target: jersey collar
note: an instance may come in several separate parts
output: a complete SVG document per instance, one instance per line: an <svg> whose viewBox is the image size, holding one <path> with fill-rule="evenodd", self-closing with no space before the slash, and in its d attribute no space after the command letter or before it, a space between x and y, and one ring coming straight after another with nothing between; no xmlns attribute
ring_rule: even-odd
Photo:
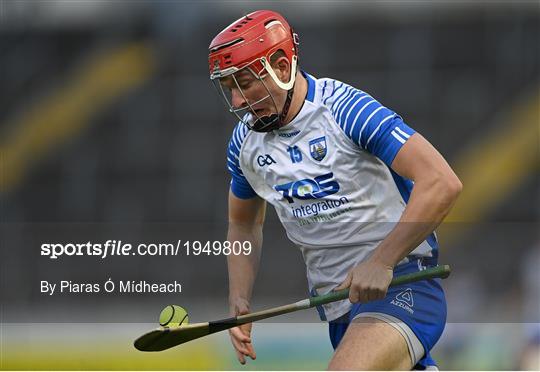
<svg viewBox="0 0 540 372"><path fill-rule="evenodd" d="M301 72L304 78L307 80L308 84L308 89L307 93L306 100L313 103L314 98L315 94L315 81L313 77L302 70Z"/></svg>

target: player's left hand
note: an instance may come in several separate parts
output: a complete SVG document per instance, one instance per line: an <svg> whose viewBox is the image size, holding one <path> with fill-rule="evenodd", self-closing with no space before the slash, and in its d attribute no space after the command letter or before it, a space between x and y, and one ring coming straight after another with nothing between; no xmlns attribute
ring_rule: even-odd
<svg viewBox="0 0 540 372"><path fill-rule="evenodd" d="M348 274L346 278L334 291L350 288L349 299L351 303L355 303L359 302L364 303L384 298L393 277L393 268L384 264L369 259L354 267Z"/></svg>

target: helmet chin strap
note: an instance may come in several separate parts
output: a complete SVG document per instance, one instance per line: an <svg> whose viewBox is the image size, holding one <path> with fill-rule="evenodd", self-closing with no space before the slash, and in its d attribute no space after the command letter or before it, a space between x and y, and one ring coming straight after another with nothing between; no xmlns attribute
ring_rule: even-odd
<svg viewBox="0 0 540 372"><path fill-rule="evenodd" d="M270 64L265 57L261 57L261 63L266 71L280 88L287 90L287 96L282 110L280 114L274 114L258 118L252 126L252 130L256 132L269 132L280 128L285 125L285 119L288 113L294 91L294 87L296 82L297 62L297 57L296 55L292 57L291 70L291 75L289 81L285 83L279 79Z"/></svg>
<svg viewBox="0 0 540 372"><path fill-rule="evenodd" d="M259 117L252 126L252 131L264 133L272 131L280 128L286 124L285 119L288 113L291 104L294 91L294 82L293 86L288 90L286 100L284 104L283 108L280 114L275 113L275 114Z"/></svg>

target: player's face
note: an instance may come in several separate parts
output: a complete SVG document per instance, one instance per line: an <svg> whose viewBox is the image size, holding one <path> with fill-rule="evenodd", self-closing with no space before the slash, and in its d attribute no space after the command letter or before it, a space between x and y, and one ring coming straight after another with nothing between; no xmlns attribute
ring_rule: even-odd
<svg viewBox="0 0 540 372"><path fill-rule="evenodd" d="M286 91L278 87L270 76L266 74L261 77L257 77L250 68L245 68L232 75L221 79L221 84L232 108L236 110L243 109L259 117L268 116L272 114L279 113L284 104L286 96Z"/></svg>

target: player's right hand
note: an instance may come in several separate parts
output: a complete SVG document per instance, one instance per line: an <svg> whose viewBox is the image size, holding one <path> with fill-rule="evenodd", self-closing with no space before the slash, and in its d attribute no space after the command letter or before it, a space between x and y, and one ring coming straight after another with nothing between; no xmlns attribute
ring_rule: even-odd
<svg viewBox="0 0 540 372"><path fill-rule="evenodd" d="M229 333L233 347L235 349L238 361L242 364L246 364L246 357L250 357L254 361L256 358L256 354L253 347L251 339L252 323L248 323L231 329L229 329ZM243 315L249 313L249 304L245 301L236 301L231 304L231 316Z"/></svg>

